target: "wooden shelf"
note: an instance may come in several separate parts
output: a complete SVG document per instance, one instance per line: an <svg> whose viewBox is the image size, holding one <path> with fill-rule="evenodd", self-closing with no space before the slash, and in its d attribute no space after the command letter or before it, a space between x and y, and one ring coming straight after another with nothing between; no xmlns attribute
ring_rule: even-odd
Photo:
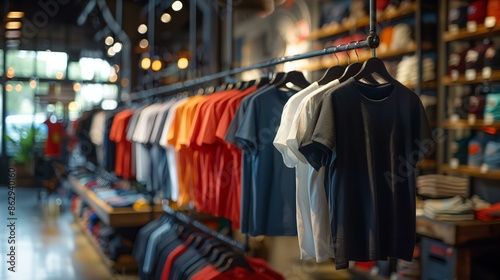
<svg viewBox="0 0 500 280"><path fill-rule="evenodd" d="M418 216L416 220L416 230L417 234L441 240L445 243L451 245L461 245L472 241L479 240L498 238L500 237L500 221L482 221L478 220L462 221L445 221L435 220L422 216Z"/></svg>
<svg viewBox="0 0 500 280"><path fill-rule="evenodd" d="M500 122L495 122L491 124L485 124L483 120L477 120L476 119L475 124L469 124L467 120L462 120L454 121L446 120L444 123L444 128L447 129L480 129L495 128L499 128L500 130Z"/></svg>
<svg viewBox="0 0 500 280"><path fill-rule="evenodd" d="M390 51L383 52L377 51L377 57L381 59L388 59L399 58L405 55L412 54L416 52L416 45L411 45L406 48ZM316 71L326 69L337 65L337 61L333 56L331 59L314 62L310 63L305 66L300 68L300 70L305 71ZM359 54L359 62L363 62L371 58L371 52L367 52L364 54ZM433 44L425 41L422 45L423 51L428 51L433 49ZM339 59L339 65L347 65L348 60L345 56ZM351 61L357 61L356 57L351 55ZM434 88L436 84L434 81Z"/></svg>
<svg viewBox="0 0 500 280"><path fill-rule="evenodd" d="M138 264L132 255L120 255L116 261L111 260L102 250L95 238L83 224L80 218L75 214L75 222L87 238L98 254L101 259L108 268L113 271L123 273L129 273L138 271Z"/></svg>
<svg viewBox="0 0 500 280"><path fill-rule="evenodd" d="M436 166L436 162L437 161L428 159L424 159L419 162L418 168L423 169L435 169L437 165Z"/></svg>
<svg viewBox="0 0 500 280"><path fill-rule="evenodd" d="M349 22L345 24L338 25L334 27L324 27L312 32L311 33L308 38L310 40L314 40L327 37L338 35L349 32L354 29L357 29L369 26L369 18L370 17L366 16L353 23L354 22ZM377 17L377 22L381 22L399 19L410 16L416 12L417 6L415 2L411 4L403 7L393 11L386 11L381 14Z"/></svg>
<svg viewBox="0 0 500 280"><path fill-rule="evenodd" d="M112 227L120 227L141 226L146 224L151 221L150 207L146 207L143 211L137 211L131 207L121 208L113 208L97 197L95 193L79 183L78 179L72 175L68 176L71 188L80 196L80 198L84 201L91 207L103 223ZM161 205L154 205L154 218L158 217L162 213L164 213Z"/></svg>
<svg viewBox="0 0 500 280"><path fill-rule="evenodd" d="M480 168L476 168L467 166L465 165L461 165L456 169L452 168L450 165L446 164L444 165L443 166L443 171L446 173L460 174L478 178L483 178L487 179L500 180L500 170L489 170L485 173L481 172Z"/></svg>
<svg viewBox="0 0 500 280"><path fill-rule="evenodd" d="M486 38L493 34L493 33L497 33L500 32L500 25L498 22L494 27L490 28L485 27L484 24L480 24L477 26L477 30L474 32L468 32L467 28L463 28L459 30L457 31L459 32L449 32L451 31L444 32L443 37L444 41L447 42L458 40L470 40L475 39Z"/></svg>
<svg viewBox="0 0 500 280"><path fill-rule="evenodd" d="M359 279L378 280L388 280L389 278L379 275L374 275L370 274L370 271L367 271L356 267L353 267L348 269L348 270L352 275L353 273L353 279Z"/></svg>
<svg viewBox="0 0 500 280"><path fill-rule="evenodd" d="M456 80L452 80L450 75L443 76L443 80L444 84L449 86L452 85L473 84L481 83L485 81L500 81L500 70L493 70L490 78L486 79L482 77L482 73L480 70L477 74L477 75L476 79L470 80L466 79L464 74L459 75L457 79Z"/></svg>

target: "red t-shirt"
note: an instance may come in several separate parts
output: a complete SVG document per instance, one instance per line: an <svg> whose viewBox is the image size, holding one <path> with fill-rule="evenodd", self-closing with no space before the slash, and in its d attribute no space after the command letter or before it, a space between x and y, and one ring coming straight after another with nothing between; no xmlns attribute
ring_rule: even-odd
<svg viewBox="0 0 500 280"><path fill-rule="evenodd" d="M65 132L64 126L59 122L53 123L48 120L44 122L48 129L48 136L46 141L45 150L45 156L57 158L61 157L62 151L62 142Z"/></svg>

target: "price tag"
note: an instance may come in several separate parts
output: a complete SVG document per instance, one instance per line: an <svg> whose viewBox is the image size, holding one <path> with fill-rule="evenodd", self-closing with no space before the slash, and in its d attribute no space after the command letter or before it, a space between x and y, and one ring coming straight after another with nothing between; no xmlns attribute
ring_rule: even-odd
<svg viewBox="0 0 500 280"><path fill-rule="evenodd" d="M457 158L453 158L450 160L450 164L449 164L452 169L458 169L459 165L459 159Z"/></svg>
<svg viewBox="0 0 500 280"><path fill-rule="evenodd" d="M449 25L449 31L448 29L449 33L450 33L454 34L459 32L459 26L455 24L451 25Z"/></svg>
<svg viewBox="0 0 500 280"><path fill-rule="evenodd" d="M476 124L476 115L474 114L468 114L468 124L472 126Z"/></svg>
<svg viewBox="0 0 500 280"><path fill-rule="evenodd" d="M492 71L491 67L487 66L485 66L484 68L483 66L482 73L482 78L485 79L490 79L491 77Z"/></svg>
<svg viewBox="0 0 500 280"><path fill-rule="evenodd" d="M467 31L470 33L476 32L477 30L477 23L474 21L468 21L467 24Z"/></svg>
<svg viewBox="0 0 500 280"><path fill-rule="evenodd" d="M484 25L487 28L491 28L495 26L496 24L496 17L494 16L489 16L485 18Z"/></svg>
<svg viewBox="0 0 500 280"><path fill-rule="evenodd" d="M489 168L488 164L484 163L483 163L480 168L480 173L484 174L488 173L489 169Z"/></svg>
<svg viewBox="0 0 500 280"><path fill-rule="evenodd" d="M458 123L460 119L460 116L457 114L453 114L452 116L451 114L450 121L450 122L454 123Z"/></svg>
<svg viewBox="0 0 500 280"><path fill-rule="evenodd" d="M467 81L471 81L476 79L477 74L475 69L467 69L465 72L465 78Z"/></svg>
<svg viewBox="0 0 500 280"><path fill-rule="evenodd" d="M485 115L484 122L485 125L492 125L494 122L494 116L491 114L489 113Z"/></svg>
<svg viewBox="0 0 500 280"><path fill-rule="evenodd" d="M453 81L457 81L459 77L459 71L457 70L452 70L450 74L451 74L451 80Z"/></svg>

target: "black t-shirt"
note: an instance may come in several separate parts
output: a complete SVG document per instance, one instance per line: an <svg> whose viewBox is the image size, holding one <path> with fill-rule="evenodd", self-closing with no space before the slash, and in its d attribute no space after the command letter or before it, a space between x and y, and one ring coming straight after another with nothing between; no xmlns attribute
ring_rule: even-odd
<svg viewBox="0 0 500 280"><path fill-rule="evenodd" d="M418 161L426 154L434 149L429 123L424 109L419 98L416 94L399 83L380 85L367 85L352 78L326 93L319 105L299 149L314 168L327 167L325 185L331 216L331 225L337 269L348 268L348 261L386 260L388 256L407 260L412 260L415 238L415 180L414 171Z"/></svg>

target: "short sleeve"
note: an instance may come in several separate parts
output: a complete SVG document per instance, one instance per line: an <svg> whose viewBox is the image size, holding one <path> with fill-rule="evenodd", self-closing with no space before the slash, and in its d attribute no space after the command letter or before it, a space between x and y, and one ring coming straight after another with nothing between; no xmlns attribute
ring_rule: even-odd
<svg viewBox="0 0 500 280"><path fill-rule="evenodd" d="M253 153L257 150L258 144L257 134L259 130L257 120L258 113L258 109L255 105L254 99L252 100L247 109L241 121L235 136L236 140L239 144L238 146L247 151Z"/></svg>
<svg viewBox="0 0 500 280"><path fill-rule="evenodd" d="M321 100L312 118L310 123L305 132L304 137L301 142L299 150L313 167L318 170L323 166L329 166L333 164L336 156L336 137L334 111L331 93L327 93Z"/></svg>

